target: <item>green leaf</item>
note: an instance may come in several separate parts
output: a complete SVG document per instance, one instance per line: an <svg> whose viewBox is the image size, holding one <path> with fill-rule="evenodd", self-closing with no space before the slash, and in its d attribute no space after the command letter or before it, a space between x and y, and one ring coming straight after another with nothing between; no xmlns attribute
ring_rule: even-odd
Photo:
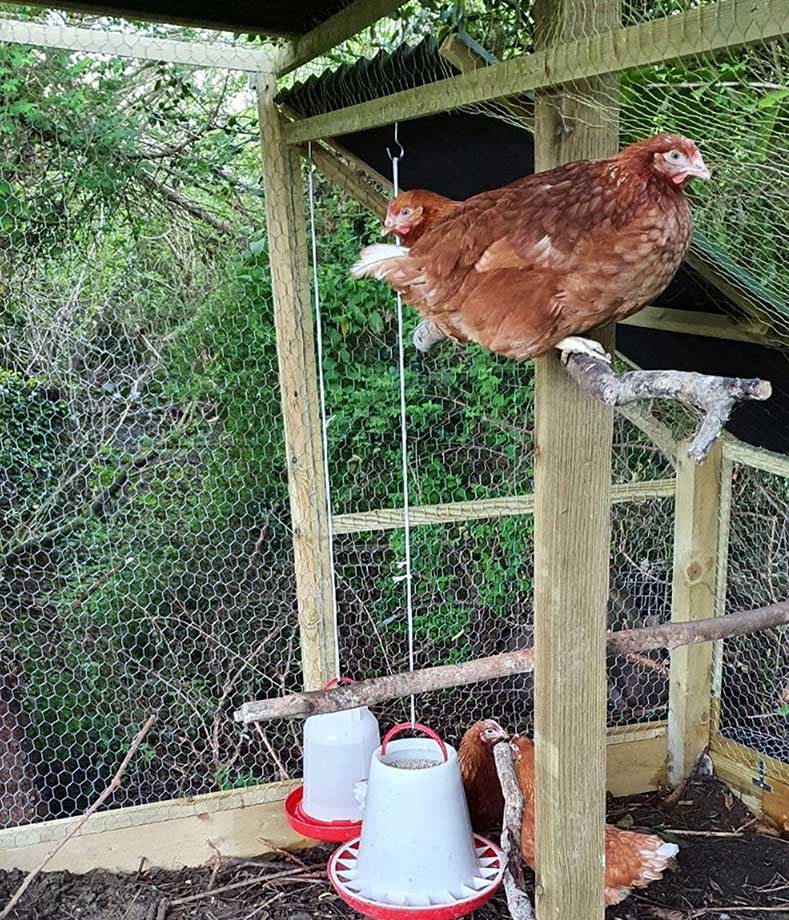
<svg viewBox="0 0 789 920"><path fill-rule="evenodd" d="M789 88L783 88L774 90L767 93L758 100L757 107L760 109L770 108L778 104L789 95Z"/></svg>

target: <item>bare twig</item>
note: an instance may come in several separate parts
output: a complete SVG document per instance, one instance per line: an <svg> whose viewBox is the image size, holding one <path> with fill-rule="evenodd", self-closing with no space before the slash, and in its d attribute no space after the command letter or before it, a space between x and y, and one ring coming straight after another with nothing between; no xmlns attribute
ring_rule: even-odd
<svg viewBox="0 0 789 920"><path fill-rule="evenodd" d="M714 376L673 370L635 371L616 374L605 359L575 353L570 355L565 365L567 372L582 389L598 401L613 407L656 398L671 399L691 406L703 413L703 418L689 449L689 457L698 463L704 459L722 431L735 405L744 400L767 400L772 394L771 384L765 380Z"/></svg>
<svg viewBox="0 0 789 920"><path fill-rule="evenodd" d="M88 809L72 826L67 833L47 854L37 867L29 873L17 889L0 914L0 920L9 916L11 912L33 882L55 856L79 831L89 819L119 787L123 776L130 762L156 719L156 714L151 714L132 741L119 767L109 784Z"/></svg>
<svg viewBox="0 0 789 920"><path fill-rule="evenodd" d="M465 685L491 679L529 672L533 670L533 648L527 648L457 664L445 665L365 680L324 691L310 691L277 698L246 703L235 714L235 720L246 724L270 719L303 717L371 705L433 690ZM608 654L628 654L660 648L671 649L687 645L713 641L737 635L746 635L789 622L789 599L779 604L700 621L674 622L638 629L624 630L608 633Z"/></svg>
<svg viewBox="0 0 789 920"><path fill-rule="evenodd" d="M496 744L494 748L494 758L505 804L501 837L501 847L506 865L503 882L509 910L513 920L531 920L533 913L532 905L524 889L524 884L520 841L523 818L524 800L516 779L512 751L509 742L504 741Z"/></svg>
<svg viewBox="0 0 789 920"><path fill-rule="evenodd" d="M303 869L297 868L273 875L256 877L239 881L210 890L176 899L169 902L170 907L180 906L209 898L232 891L258 884L264 886L277 881L286 882L320 879L324 878L324 873L317 873L307 874Z"/></svg>

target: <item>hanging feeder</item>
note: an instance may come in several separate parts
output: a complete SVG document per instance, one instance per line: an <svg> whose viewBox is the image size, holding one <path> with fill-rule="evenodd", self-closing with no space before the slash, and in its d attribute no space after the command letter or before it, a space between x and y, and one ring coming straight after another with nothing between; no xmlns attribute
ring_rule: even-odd
<svg viewBox="0 0 789 920"><path fill-rule="evenodd" d="M403 916L444 920L466 915L486 902L501 884L504 868L501 850L483 837L473 836L455 749L445 744L431 729L417 723L412 726L430 738L407 738L390 742L393 736L412 725L405 723L390 729L371 761L361 835L338 849L328 862L329 879L340 897L355 910L376 920L398 920Z"/></svg>
<svg viewBox="0 0 789 920"><path fill-rule="evenodd" d="M359 835L361 828L362 808L354 793L354 786L368 777L371 757L380 744L380 734L377 721L366 706L353 709L310 717L305 721L303 740L304 760L303 785L291 792L285 802L286 817L291 827L303 836L320 841L342 842ZM354 683L350 678L340 678L327 682L323 690L339 683Z"/></svg>

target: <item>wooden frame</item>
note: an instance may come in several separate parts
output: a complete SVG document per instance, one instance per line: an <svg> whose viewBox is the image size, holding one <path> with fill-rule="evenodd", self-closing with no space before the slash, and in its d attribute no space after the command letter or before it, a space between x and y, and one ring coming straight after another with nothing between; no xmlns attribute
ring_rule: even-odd
<svg viewBox="0 0 789 920"><path fill-rule="evenodd" d="M277 57L276 67L279 74L284 75L332 49L380 19L397 11L408 0L356 0L333 16L287 46Z"/></svg>
<svg viewBox="0 0 789 920"><path fill-rule="evenodd" d="M95 30L22 21L0 19L0 42L5 42L54 48L87 53L107 54L120 57L227 69L253 73L268 70L272 67L270 50L252 49L217 43L196 43L115 32L100 32Z"/></svg>
<svg viewBox="0 0 789 920"><path fill-rule="evenodd" d="M718 2L645 23L600 33L433 83L295 122L286 131L286 141L292 144L359 131L521 93L652 64L744 45L777 37L785 33L787 26L784 0L718 0Z"/></svg>
<svg viewBox="0 0 789 920"><path fill-rule="evenodd" d="M432 505L414 506L409 509L410 526L433 525L530 514L535 512L535 495L529 494L462 502L455 502ZM335 534L345 534L396 529L404 526L403 512L402 508L389 508L353 513L342 514L333 516L333 530ZM675 493L675 479L662 479L612 485L611 490L611 503L618 504L657 498L673 498Z"/></svg>
<svg viewBox="0 0 789 920"><path fill-rule="evenodd" d="M258 78L259 113L266 200L266 210L280 386L286 449L304 687L315 690L334 675L334 605L323 456L322 451L311 296L308 278L307 249L301 167L298 151L287 147L283 138L284 121L275 104L276 80L274 73L261 73Z"/></svg>

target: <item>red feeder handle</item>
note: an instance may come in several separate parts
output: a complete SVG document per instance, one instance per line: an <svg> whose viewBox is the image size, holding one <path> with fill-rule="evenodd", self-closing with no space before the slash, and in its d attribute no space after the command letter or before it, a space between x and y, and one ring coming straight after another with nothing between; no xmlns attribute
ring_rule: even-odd
<svg viewBox="0 0 789 920"><path fill-rule="evenodd" d="M322 688L322 690L326 690L336 685L341 684L352 684L356 682L353 679L346 677L341 676L341 677L330 679Z"/></svg>
<svg viewBox="0 0 789 920"><path fill-rule="evenodd" d="M381 754L385 755L387 745L394 735L406 729L410 729L422 732L436 741L446 763L448 759L448 755L445 743L443 741L434 730L420 723L413 723L408 722L395 725L384 736L381 747Z"/></svg>

